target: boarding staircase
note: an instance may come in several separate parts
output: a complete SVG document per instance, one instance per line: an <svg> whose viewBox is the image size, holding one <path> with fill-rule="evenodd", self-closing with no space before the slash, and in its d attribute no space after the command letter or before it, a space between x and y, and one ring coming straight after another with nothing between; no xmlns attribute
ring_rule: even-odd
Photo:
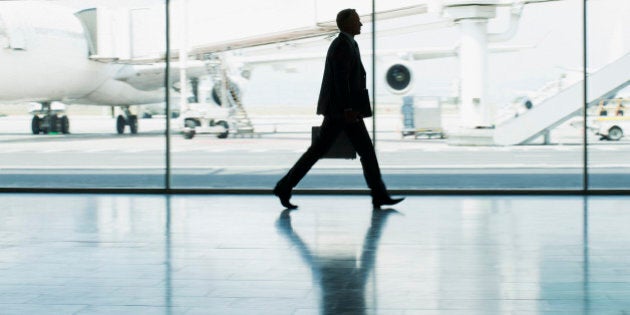
<svg viewBox="0 0 630 315"><path fill-rule="evenodd" d="M228 88L229 96L228 98L231 104L229 111L230 117L234 126L237 135L252 134L254 133L254 128L252 123L242 103L239 92L235 85L229 83Z"/></svg>
<svg viewBox="0 0 630 315"><path fill-rule="evenodd" d="M239 86L230 80L226 73L225 65L218 55L213 54L206 57L206 69L213 82L216 83L215 87L219 91L215 91L219 96L226 95L227 104L228 109L231 133L235 135L243 135L248 134L252 135L254 132L254 127L243 105L240 95ZM221 106L225 106L226 104L220 104Z"/></svg>
<svg viewBox="0 0 630 315"><path fill-rule="evenodd" d="M581 80L560 90L557 94L551 95L541 100L528 111L501 123L494 129L493 142L497 145L511 145L526 144L541 136L546 136L553 129L565 122L572 117L580 114L583 109L582 99L584 82ZM613 97L616 93L630 84L630 52L622 57L588 75L588 106L596 105L600 99Z"/></svg>

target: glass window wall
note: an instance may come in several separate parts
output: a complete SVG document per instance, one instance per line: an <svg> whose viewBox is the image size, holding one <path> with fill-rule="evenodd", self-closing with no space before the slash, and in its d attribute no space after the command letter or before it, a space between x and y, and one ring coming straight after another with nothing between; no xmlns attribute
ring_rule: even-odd
<svg viewBox="0 0 630 315"><path fill-rule="evenodd" d="M582 62L581 3L577 1L563 1L543 3L479 5L468 2L439 1L426 6L426 12L401 19L377 21L376 51L383 54L377 62L377 113L378 147L384 170L394 188L407 189L580 189L582 185L582 142L579 124L575 125L581 111L580 67ZM377 2L378 9L386 3Z"/></svg>
<svg viewBox="0 0 630 315"><path fill-rule="evenodd" d="M0 1L0 59L4 68L0 76L0 186L6 188L83 188L270 189L311 145L311 127L320 125L322 117L315 114L328 46L337 35L335 14L344 7L356 8L364 25L356 38L362 57L375 116L364 120L375 144L385 183L393 190L521 190L581 190L587 157L590 189L626 189L624 118L628 102L625 58L628 52L627 20L621 15L627 5L623 0L588 1L587 42L583 43L583 1L492 1L482 6L466 1L341 1L318 0L305 2L241 0L218 4L200 0L170 0L170 76L167 84L171 113L166 113L165 67L166 9L164 0L104 1L55 0L42 2ZM359 160L321 159L296 188L309 189L367 189ZM584 46L588 65L588 106L584 120ZM170 121L170 152L166 152L166 120Z"/></svg>
<svg viewBox="0 0 630 315"><path fill-rule="evenodd" d="M148 62L164 54L164 7L162 1L60 1L0 1L0 36L2 43L0 50L0 91L0 186L11 188L164 188L165 152L164 87L158 77L163 76L164 64Z"/></svg>
<svg viewBox="0 0 630 315"><path fill-rule="evenodd" d="M360 14L368 14L371 10L371 1L315 1L306 3L293 1L268 2L239 0L217 5L202 1L189 0L187 9L179 5L174 6L172 13L175 18L174 41L189 51L189 73L194 63L201 64L203 71L197 76L186 75L187 82L176 106L180 107L179 135L173 135L172 174L173 188L204 188L271 189L311 144L311 127L321 125L322 116L316 116L316 110L328 47L338 34L335 22L337 11L347 7L355 7ZM324 159L318 162L297 188L353 189L366 187L358 160ZM356 38L363 53L363 62L369 74L371 42L370 35L361 35ZM284 38L300 38L294 41L285 41ZM244 6L253 14L244 14ZM369 29L367 22L363 29Z"/></svg>
<svg viewBox="0 0 630 315"><path fill-rule="evenodd" d="M630 4L626 1L612 0L587 1L587 93L588 103L586 120L588 145L588 156L589 188L604 191L622 189L627 189L630 178L630 166L627 160L629 139L627 135L630 130L630 112L626 109L630 104L630 92L628 74L630 67L630 37L628 33L630 23L624 15L630 8Z"/></svg>

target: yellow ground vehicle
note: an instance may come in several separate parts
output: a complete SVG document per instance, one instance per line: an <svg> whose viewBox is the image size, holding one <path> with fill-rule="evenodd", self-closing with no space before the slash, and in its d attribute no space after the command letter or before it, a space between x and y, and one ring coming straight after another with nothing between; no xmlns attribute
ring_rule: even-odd
<svg viewBox="0 0 630 315"><path fill-rule="evenodd" d="M624 132L630 129L630 115L625 105L630 105L630 98L617 98L613 99L600 101L597 111L597 116L593 121L593 128L596 134L601 136L599 140L609 140L618 141L624 136Z"/></svg>

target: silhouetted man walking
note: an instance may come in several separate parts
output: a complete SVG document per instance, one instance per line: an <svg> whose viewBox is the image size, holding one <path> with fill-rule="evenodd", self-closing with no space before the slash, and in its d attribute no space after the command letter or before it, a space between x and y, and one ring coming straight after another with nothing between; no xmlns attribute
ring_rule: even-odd
<svg viewBox="0 0 630 315"><path fill-rule="evenodd" d="M394 205L405 198L390 198L382 179L373 145L362 118L372 116L366 84L366 73L362 64L358 46L354 39L355 35L360 34L362 24L358 15L354 9L344 9L337 14L336 23L341 32L337 38L330 45L326 59L323 79L318 102L317 115L324 115L319 136L285 176L277 183L273 191L284 207L291 209L298 208L290 200L292 190L313 166L329 149L339 134L344 130L359 156L363 169L364 176L371 191L373 207L378 208L383 205Z"/></svg>

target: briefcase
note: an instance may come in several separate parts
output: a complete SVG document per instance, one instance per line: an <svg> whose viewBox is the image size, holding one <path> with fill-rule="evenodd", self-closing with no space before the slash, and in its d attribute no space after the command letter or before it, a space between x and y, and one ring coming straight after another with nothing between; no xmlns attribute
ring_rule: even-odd
<svg viewBox="0 0 630 315"><path fill-rule="evenodd" d="M343 159L355 159L357 154L352 144L343 129L328 151L322 158ZM320 126L312 126L312 144L319 138L320 130Z"/></svg>

